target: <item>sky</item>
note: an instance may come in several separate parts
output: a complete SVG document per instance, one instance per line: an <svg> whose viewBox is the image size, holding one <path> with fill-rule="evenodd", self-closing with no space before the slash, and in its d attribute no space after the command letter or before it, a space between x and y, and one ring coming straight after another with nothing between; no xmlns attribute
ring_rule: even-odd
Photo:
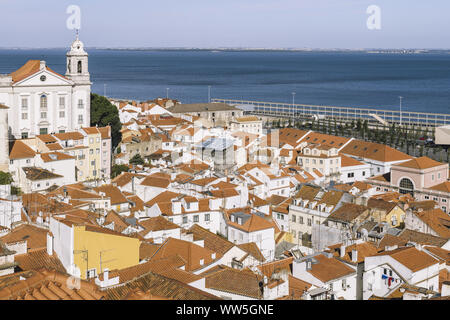
<svg viewBox="0 0 450 320"><path fill-rule="evenodd" d="M0 9L3 26L0 30L0 47L67 47L75 36L75 31L67 29L66 20L70 17L66 12L68 5L78 5L81 10L80 38L87 47L191 47L201 48L224 47L273 48L355 49L368 48L409 48L450 49L450 1L446 0L284 0L126 0L108 0L0 0ZM369 30L366 23L370 15L366 11L371 4L380 7L380 30Z"/></svg>

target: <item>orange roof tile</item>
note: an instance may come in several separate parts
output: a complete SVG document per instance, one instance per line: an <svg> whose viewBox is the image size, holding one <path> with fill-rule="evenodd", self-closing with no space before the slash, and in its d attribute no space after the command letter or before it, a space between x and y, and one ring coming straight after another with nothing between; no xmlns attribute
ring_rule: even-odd
<svg viewBox="0 0 450 320"><path fill-rule="evenodd" d="M399 164L396 164L396 166L404 167L408 168L421 169L421 170L434 167L443 165L444 163L439 162L425 156L419 158L415 158L409 161L404 162Z"/></svg>

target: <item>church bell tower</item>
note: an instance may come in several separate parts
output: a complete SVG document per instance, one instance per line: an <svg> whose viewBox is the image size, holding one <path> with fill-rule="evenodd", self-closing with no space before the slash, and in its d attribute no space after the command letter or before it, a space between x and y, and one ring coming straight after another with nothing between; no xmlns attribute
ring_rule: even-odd
<svg viewBox="0 0 450 320"><path fill-rule="evenodd" d="M90 84L90 75L88 69L88 54L84 49L84 45L79 39L77 31L76 40L72 44L69 52L66 53L67 60L66 77L72 80L78 84Z"/></svg>

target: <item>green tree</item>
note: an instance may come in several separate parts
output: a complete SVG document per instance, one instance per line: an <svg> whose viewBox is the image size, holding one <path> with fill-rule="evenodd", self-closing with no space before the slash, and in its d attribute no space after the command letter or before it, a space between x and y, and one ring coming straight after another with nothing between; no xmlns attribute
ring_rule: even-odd
<svg viewBox="0 0 450 320"><path fill-rule="evenodd" d="M117 165L113 165L111 171L111 178L114 178L119 175L123 172L127 172L129 171L129 167L126 165L119 165L115 164Z"/></svg>
<svg viewBox="0 0 450 320"><path fill-rule="evenodd" d="M111 126L112 144L112 150L114 150L120 142L122 136L120 131L122 127L119 116L118 109L106 98L91 92L91 126L95 126L104 127L109 125Z"/></svg>
<svg viewBox="0 0 450 320"><path fill-rule="evenodd" d="M12 183L13 181L11 174L6 172L0 171L0 185L8 185Z"/></svg>
<svg viewBox="0 0 450 320"><path fill-rule="evenodd" d="M144 161L140 154L137 154L131 158L129 162L130 164L135 165L144 165L145 162Z"/></svg>

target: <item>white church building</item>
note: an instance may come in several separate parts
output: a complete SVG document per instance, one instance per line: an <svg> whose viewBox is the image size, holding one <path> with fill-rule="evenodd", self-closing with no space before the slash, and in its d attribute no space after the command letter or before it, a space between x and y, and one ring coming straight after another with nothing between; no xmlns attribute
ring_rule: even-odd
<svg viewBox="0 0 450 320"><path fill-rule="evenodd" d="M90 126L90 101L91 85L88 67L88 55L84 49L83 43L77 37L72 44L70 50L66 55L67 62L66 75L60 75L49 68L45 61L35 60L30 60L17 70L9 74L0 75L0 105L8 106L8 128L9 138L30 138L40 134L60 133Z"/></svg>

